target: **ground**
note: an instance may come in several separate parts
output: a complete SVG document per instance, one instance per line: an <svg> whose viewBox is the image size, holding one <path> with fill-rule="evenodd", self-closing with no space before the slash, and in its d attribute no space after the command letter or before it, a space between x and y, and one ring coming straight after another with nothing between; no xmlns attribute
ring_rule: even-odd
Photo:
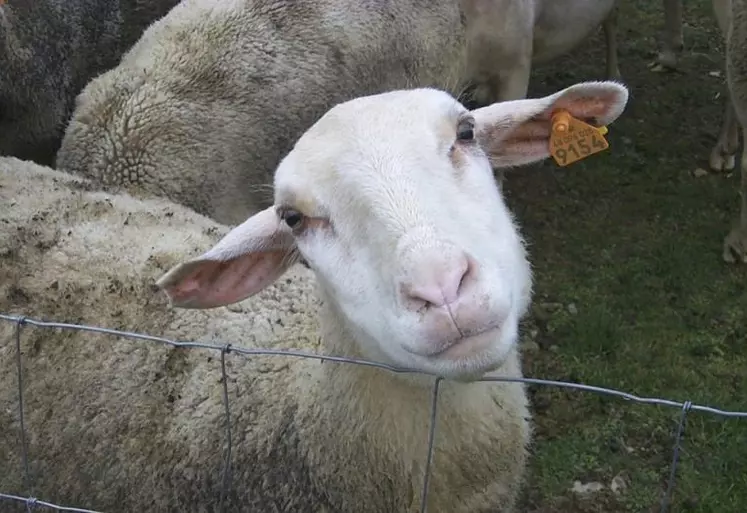
<svg viewBox="0 0 747 513"><path fill-rule="evenodd" d="M619 45L621 74L632 95L625 114L609 128L610 149L563 169L550 160L540 166L513 170L506 175L505 190L528 239L536 277L535 309L524 326L526 342L525 371L528 376L578 382L727 409L747 411L747 267L721 261L722 242L738 212L739 173L692 176L695 168L707 168L707 156L718 134L724 90L723 44L708 0L685 1L685 46L678 73L652 73L647 66L656 56L663 20L661 1L631 0L620 2ZM668 478L679 409L641 405L588 393L531 386L537 432L523 512L532 513L657 512ZM693 411L688 417L673 501L668 512L743 513L747 502L747 419L730 419ZM604 41L602 33L561 62L534 70L530 97L546 94L580 81L605 78ZM583 496L570 491L574 481L602 483L605 490ZM617 495L608 489L615 475L626 487Z"/></svg>

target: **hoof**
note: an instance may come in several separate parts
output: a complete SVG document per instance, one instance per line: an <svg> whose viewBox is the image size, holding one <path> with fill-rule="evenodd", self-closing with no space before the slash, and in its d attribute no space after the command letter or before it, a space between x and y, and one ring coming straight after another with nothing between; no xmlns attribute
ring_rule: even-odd
<svg viewBox="0 0 747 513"><path fill-rule="evenodd" d="M720 146L716 146L712 151L709 158L709 166L714 171L720 171L720 172L733 170L736 164L735 159L735 154L723 153Z"/></svg>
<svg viewBox="0 0 747 513"><path fill-rule="evenodd" d="M728 263L747 263L747 227L741 227L741 226L732 230L724 239L723 252L723 260Z"/></svg>
<svg viewBox="0 0 747 513"><path fill-rule="evenodd" d="M657 59L649 64L650 71L660 73L660 72L673 71L677 70L678 61L676 53L672 51L662 51L657 57Z"/></svg>

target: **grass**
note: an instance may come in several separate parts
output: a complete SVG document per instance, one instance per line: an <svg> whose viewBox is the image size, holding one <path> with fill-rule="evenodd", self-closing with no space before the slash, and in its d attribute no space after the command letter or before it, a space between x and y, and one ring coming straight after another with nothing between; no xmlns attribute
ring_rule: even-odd
<svg viewBox="0 0 747 513"><path fill-rule="evenodd" d="M747 411L747 266L729 265L721 261L721 243L738 211L738 173L693 177L694 168L707 168L707 156L720 128L724 82L723 45L709 0L685 1L685 45L678 72L652 73L647 66L655 57L664 17L660 1L630 0L620 3L619 54L623 80L631 89L631 100L623 116L609 128L610 149L566 168L557 168L551 159L539 166L509 171L505 184L507 195L529 242L536 275L535 311L523 327L536 341L524 359L526 375L612 387L637 394ZM678 409L628 403L619 399L573 391L531 387L537 435L525 500L525 511L536 513L565 512L657 512L669 473L674 436L679 416ZM742 513L747 505L747 419L727 419L693 411L688 418L671 512ZM604 41L601 33L563 61L534 70L530 96L544 95L577 82L605 78ZM603 483L608 489L583 496L569 491L575 481ZM627 485L619 495L609 491L609 483L618 474ZM722 71L720 78L709 75L710 71Z"/></svg>

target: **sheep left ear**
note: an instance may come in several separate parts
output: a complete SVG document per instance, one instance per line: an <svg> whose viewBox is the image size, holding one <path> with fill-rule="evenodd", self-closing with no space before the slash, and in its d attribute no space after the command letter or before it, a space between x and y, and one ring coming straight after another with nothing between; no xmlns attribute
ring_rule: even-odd
<svg viewBox="0 0 747 513"><path fill-rule="evenodd" d="M281 276L295 261L292 257L294 253L295 241L291 234L281 229L280 222L274 207L268 207L232 230L211 249L201 256L175 266L159 279L155 284L169 296L172 306L183 308L212 308L238 302L260 291Z"/></svg>
<svg viewBox="0 0 747 513"><path fill-rule="evenodd" d="M471 111L475 120L476 138L487 155L493 167L500 168L522 165L541 160L549 156L549 143L552 125L551 117L554 111L565 109L574 117L595 126L602 126L610 124L622 114L627 103L629 95L628 89L620 83L609 81L579 83L543 98L516 100L497 103Z"/></svg>

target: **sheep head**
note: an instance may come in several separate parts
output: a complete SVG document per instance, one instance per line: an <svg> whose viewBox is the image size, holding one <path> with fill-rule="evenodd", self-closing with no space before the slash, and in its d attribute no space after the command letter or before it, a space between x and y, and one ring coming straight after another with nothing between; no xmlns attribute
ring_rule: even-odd
<svg viewBox="0 0 747 513"><path fill-rule="evenodd" d="M589 82L576 85L546 97L498 103L471 111L445 92L433 89L402 90L359 98L334 106L305 133L275 170L275 205L249 218L202 256L176 266L157 282L177 307L208 308L240 301L267 286L302 257L314 271L326 300L333 304L348 332L352 333L362 353L373 359L453 378L478 375L500 366L517 342L519 321L529 305L532 279L523 240L495 182L492 168L528 164L548 157L552 112L563 108L576 117L597 124L609 124L621 114L629 96L626 88L614 82Z"/></svg>

